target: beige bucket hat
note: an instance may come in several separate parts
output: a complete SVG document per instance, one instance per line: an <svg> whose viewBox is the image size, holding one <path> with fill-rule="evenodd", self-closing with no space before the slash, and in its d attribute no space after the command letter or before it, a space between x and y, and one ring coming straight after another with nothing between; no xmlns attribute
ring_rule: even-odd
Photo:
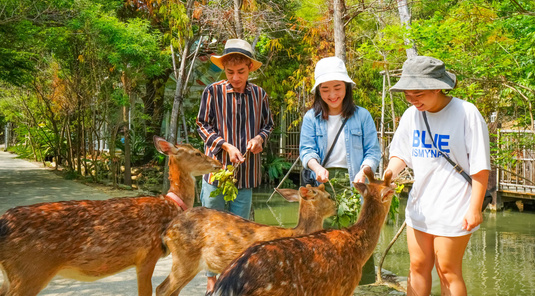
<svg viewBox="0 0 535 296"><path fill-rule="evenodd" d="M330 81L342 81L348 83L355 87L355 84L349 76L344 62L340 58L336 57L328 57L324 58L317 62L315 69L315 83L310 92L315 93L317 87L322 83Z"/></svg>
<svg viewBox="0 0 535 296"><path fill-rule="evenodd" d="M262 63L254 59L253 55L253 51L251 45L247 41L240 39L230 39L226 42L224 50L223 55L219 56L211 56L210 59L216 66L223 70L225 69L222 63L222 58L227 55L235 53L243 55L251 59L253 64L250 70L251 72L259 69L262 65Z"/></svg>

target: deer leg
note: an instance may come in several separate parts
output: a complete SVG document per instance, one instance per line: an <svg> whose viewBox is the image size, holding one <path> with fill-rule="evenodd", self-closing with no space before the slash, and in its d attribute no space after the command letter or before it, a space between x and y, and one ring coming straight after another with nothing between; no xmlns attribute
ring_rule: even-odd
<svg viewBox="0 0 535 296"><path fill-rule="evenodd" d="M29 296L36 296L40 291L46 287L49 282L50 282L57 272L57 270L51 270L44 267L40 268L38 266L31 270L25 270L22 272L10 273L10 280L9 284L7 288L7 296L16 296L20 295ZM7 282L4 282L0 291L4 292L4 287ZM5 281L8 279L5 277Z"/></svg>
<svg viewBox="0 0 535 296"><path fill-rule="evenodd" d="M157 287L156 292L156 296L177 296L180 292L195 276L201 269L200 266L200 256L197 258L193 258L176 253L173 253L173 263L172 267L171 272L167 278Z"/></svg>
<svg viewBox="0 0 535 296"><path fill-rule="evenodd" d="M157 262L160 257L161 253L158 253L157 256L153 256L145 258L142 263L136 266L137 277L138 291L138 296L152 296L152 276Z"/></svg>

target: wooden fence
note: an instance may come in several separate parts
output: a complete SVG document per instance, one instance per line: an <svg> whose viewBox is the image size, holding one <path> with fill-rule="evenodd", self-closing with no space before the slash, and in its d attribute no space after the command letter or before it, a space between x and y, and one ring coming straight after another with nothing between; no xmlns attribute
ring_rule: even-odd
<svg viewBox="0 0 535 296"><path fill-rule="evenodd" d="M493 154L497 169L497 188L503 197L509 197L531 199L535 199L535 131L531 130L498 130L497 135L496 148Z"/></svg>
<svg viewBox="0 0 535 296"><path fill-rule="evenodd" d="M496 188L505 199L512 198L535 199L535 131L531 130L498 130L496 140L491 143L492 149L491 153L493 165L496 169L496 182L489 182L496 184ZM282 127L291 127L282 129L286 132L280 137L279 150L281 157L285 157L288 161L293 163L299 156L299 141L300 125L295 125L291 126L291 123L299 119L300 114L295 114L280 112L285 115L278 119ZM386 132L382 135L378 133L382 151L382 159L381 168L385 166L388 162L388 152L393 133L391 132ZM300 163L294 167L294 171L299 171L301 167ZM380 175L383 171L380 169Z"/></svg>

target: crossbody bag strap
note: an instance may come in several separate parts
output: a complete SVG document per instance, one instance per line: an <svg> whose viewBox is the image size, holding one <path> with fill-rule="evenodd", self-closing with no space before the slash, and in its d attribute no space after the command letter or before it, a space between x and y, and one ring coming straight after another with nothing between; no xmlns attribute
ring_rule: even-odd
<svg viewBox="0 0 535 296"><path fill-rule="evenodd" d="M435 143L433 135L430 129L425 111L422 111L423 116L426 127L433 146L437 149L438 153L446 159L454 168L457 172L461 174L466 181L470 184L472 184L472 178L456 163L438 148Z"/></svg>
<svg viewBox="0 0 535 296"><path fill-rule="evenodd" d="M330 148L321 165L324 166L329 158L334 147L342 130L348 119L349 118L345 118L341 126L338 131L334 140L333 143Z"/></svg>

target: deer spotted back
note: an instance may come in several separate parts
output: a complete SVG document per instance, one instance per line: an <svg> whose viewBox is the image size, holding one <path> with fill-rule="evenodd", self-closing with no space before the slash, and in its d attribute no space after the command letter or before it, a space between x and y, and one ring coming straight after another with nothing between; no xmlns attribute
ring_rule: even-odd
<svg viewBox="0 0 535 296"><path fill-rule="evenodd" d="M394 192L390 185L391 173L387 172L383 182L374 179L371 169L366 174L371 183L367 184L360 183L356 186L362 194L364 199L363 207L356 224L347 229L335 230L326 230L295 238L283 238L256 244L250 247L231 263L222 273L215 286L213 295L238 295L261 296L304 295L333 296L351 296L362 275L362 267L372 254L375 247Z"/></svg>
<svg viewBox="0 0 535 296"><path fill-rule="evenodd" d="M309 185L298 190L288 189L276 190L288 201L300 201L298 225L291 229L258 224L229 213L201 207L190 209L171 223L165 235L164 240L173 257L173 264L171 273L156 290L158 296L178 295L182 288L204 267L213 272L221 272L229 263L254 242L270 240L282 237L295 236L313 232L322 229L324 219L334 214L336 210L336 204L325 190L324 186L314 187Z"/></svg>
<svg viewBox="0 0 535 296"><path fill-rule="evenodd" d="M175 146L161 138L155 136L154 143L158 151L169 156L171 189L174 199L167 196L153 196L114 198L105 200L79 200L44 203L10 209L0 217L0 267L5 275L0 295L13 295L36 296L55 275L87 281L105 277L136 265L138 285L138 296L152 296L151 278L156 263L166 252L161 238L168 225L182 210L178 205L178 199L189 206L193 205L194 195L194 181L193 176L214 171L222 167L219 162L208 157L192 147L183 145Z"/></svg>

